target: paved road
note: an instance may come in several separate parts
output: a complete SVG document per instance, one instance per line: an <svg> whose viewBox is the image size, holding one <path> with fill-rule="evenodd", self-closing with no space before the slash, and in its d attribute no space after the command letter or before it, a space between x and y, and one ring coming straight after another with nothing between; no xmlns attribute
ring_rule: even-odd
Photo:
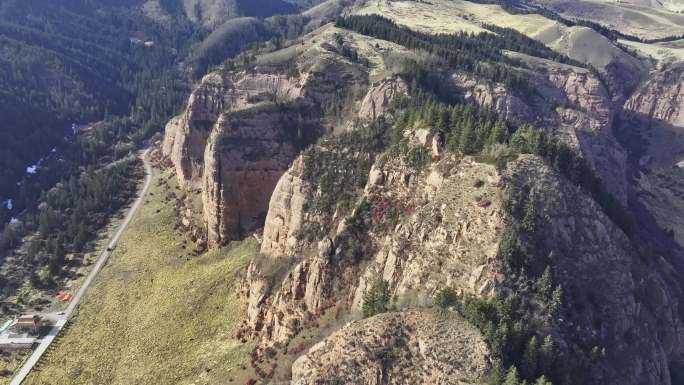
<svg viewBox="0 0 684 385"><path fill-rule="evenodd" d="M54 325L45 337L43 337L40 343L21 369L13 379L10 385L20 385L25 379L66 324L86 292L99 272L107 261L111 253L109 250L113 250L117 244L122 234L129 224L142 203L151 183L152 169L147 159L148 149L140 155L144 165L146 175L144 185L137 198L129 210L125 218L119 227L116 233L111 237L106 249L100 255L95 265L63 314L59 316Z"/></svg>

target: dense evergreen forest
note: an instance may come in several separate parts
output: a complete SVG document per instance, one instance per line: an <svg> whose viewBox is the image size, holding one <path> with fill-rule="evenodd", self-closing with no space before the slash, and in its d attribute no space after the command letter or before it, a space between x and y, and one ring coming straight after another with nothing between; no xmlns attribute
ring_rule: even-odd
<svg viewBox="0 0 684 385"><path fill-rule="evenodd" d="M46 288L54 286L54 280L62 273L62 268L67 262L67 253L80 253L95 234L96 230L104 226L112 214L124 207L135 195L139 178L142 172L140 162L137 158L127 158L109 167L98 170L91 166L81 174L71 176L62 180L57 186L42 194L40 198L41 203L37 210L31 211L22 217L22 221L7 225L0 236L0 258L4 258L5 254L21 244L21 239L28 234L35 234L29 238L26 250L27 256L21 261L31 273L30 278L33 286ZM8 290L21 286L21 276L0 277L0 286Z"/></svg>
<svg viewBox="0 0 684 385"><path fill-rule="evenodd" d="M0 197L13 199L13 212L22 211L38 192L63 176L59 175L37 177L29 175L19 184L26 172L26 167L51 154L53 147L60 152L51 155L75 166L85 158L94 158L102 154L85 155L81 152L62 151L73 139L72 127L102 120L110 121L117 116L130 118L122 125L115 125L117 135L138 134L135 140L160 127L168 116L182 101L185 91L175 68L178 51L186 48L177 44L181 41L192 41L192 26L179 17L177 22L165 27L150 22L134 11L133 2L70 0L57 2L46 0L17 1L9 0L0 4L0 117L0 167L4 171L0 183ZM97 144L87 144L85 151L97 149ZM61 172L71 167L51 165ZM50 164L46 159L41 171L45 173ZM105 147L113 143L99 143ZM154 43L145 45L146 40Z"/></svg>

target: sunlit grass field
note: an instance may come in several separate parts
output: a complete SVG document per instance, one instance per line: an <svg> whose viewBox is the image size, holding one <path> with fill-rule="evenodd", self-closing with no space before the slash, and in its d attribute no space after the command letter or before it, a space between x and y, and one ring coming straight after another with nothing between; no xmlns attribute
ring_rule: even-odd
<svg viewBox="0 0 684 385"><path fill-rule="evenodd" d="M238 297L238 275L257 250L257 242L251 238L221 250L209 252L197 257L192 256L190 243L184 248L184 236L174 229L176 215L172 201L163 202L170 191L180 194L168 172L156 171L147 201L124 234L118 247L86 296L71 324L28 380L26 384L105 384L109 385L160 384L225 384L246 374L240 367L249 365L250 343L242 344L233 338L243 313ZM162 179L169 179L170 188L158 183Z"/></svg>

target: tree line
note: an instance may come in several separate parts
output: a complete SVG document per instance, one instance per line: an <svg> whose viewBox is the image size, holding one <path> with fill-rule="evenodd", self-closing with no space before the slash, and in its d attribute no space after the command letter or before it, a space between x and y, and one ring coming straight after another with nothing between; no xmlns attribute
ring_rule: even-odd
<svg viewBox="0 0 684 385"><path fill-rule="evenodd" d="M336 26L354 31L361 34L396 43L410 49L426 51L447 61L450 67L472 73L492 81L502 83L521 90L529 90L526 78L521 72L511 67L522 63L503 54L502 50L509 50L564 63L582 66L583 65L551 50L540 43L512 29L488 26L494 33L481 32L477 34L462 32L451 34L430 34L414 31L406 27L400 26L391 20L379 15L355 15L336 19Z"/></svg>

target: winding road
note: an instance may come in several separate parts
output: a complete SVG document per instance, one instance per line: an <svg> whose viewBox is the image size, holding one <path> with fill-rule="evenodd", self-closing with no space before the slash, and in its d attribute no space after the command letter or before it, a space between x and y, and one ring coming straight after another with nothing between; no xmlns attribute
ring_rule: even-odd
<svg viewBox="0 0 684 385"><path fill-rule="evenodd" d="M84 282L74 296L66 310L58 315L53 326L46 336L42 338L38 346L33 352L26 362L10 383L10 385L20 385L25 379L64 327L86 292L89 288L100 271L107 261L118 242L121 236L130 223L143 201L151 184L152 169L147 158L149 149L143 152L140 156L144 164L145 174L145 181L143 187L140 191L138 196L130 208L125 218L114 235L110 239L106 249L101 253L96 263Z"/></svg>

